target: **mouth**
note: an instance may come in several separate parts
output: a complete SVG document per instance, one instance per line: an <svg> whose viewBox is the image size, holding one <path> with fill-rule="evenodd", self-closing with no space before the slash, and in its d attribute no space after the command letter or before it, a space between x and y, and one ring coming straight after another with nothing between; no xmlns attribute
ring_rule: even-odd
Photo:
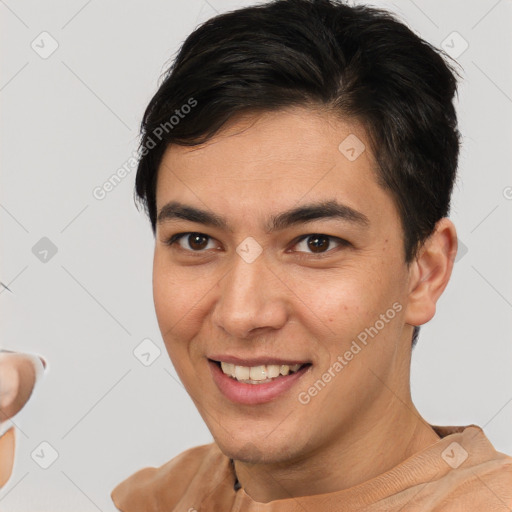
<svg viewBox="0 0 512 512"><path fill-rule="evenodd" d="M285 361L272 361L262 365L261 359L255 366L246 366L223 360L208 359L209 364L213 379L224 396L233 402L250 405L259 404L273 400L291 389L304 374L308 372L312 365L309 361L304 363L292 361L287 364L280 364Z"/></svg>
<svg viewBox="0 0 512 512"><path fill-rule="evenodd" d="M281 376L287 376L291 374L296 373L305 366L311 363L285 364L270 364L251 366L244 366L222 361L216 361L212 360L221 370L225 374L239 382L256 385L260 385L266 383L271 382Z"/></svg>

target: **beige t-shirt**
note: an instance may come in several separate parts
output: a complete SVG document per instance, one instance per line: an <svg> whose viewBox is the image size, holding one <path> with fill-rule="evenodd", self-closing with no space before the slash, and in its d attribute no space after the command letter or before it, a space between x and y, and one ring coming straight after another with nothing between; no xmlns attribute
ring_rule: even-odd
<svg viewBox="0 0 512 512"><path fill-rule="evenodd" d="M512 457L496 451L480 427L473 425L465 427L443 427L431 425L441 439L384 473L356 486L336 492L279 500L263 503L253 501L238 484L232 463L220 450L216 443L195 447L182 453L159 468L143 468L116 486L110 495L117 508L123 512L318 512L427 512L508 512L512 511Z"/></svg>

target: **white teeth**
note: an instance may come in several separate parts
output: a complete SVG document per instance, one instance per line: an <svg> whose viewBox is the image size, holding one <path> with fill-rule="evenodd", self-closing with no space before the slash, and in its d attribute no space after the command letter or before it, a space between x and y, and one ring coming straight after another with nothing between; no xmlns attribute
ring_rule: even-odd
<svg viewBox="0 0 512 512"><path fill-rule="evenodd" d="M275 378L279 376L280 374L280 366L278 365L267 365L267 374L268 378Z"/></svg>
<svg viewBox="0 0 512 512"><path fill-rule="evenodd" d="M250 379L253 380L258 380L256 381L264 380L267 378L266 374L266 370L265 366L259 366L255 367L251 367L250 370Z"/></svg>
<svg viewBox="0 0 512 512"><path fill-rule="evenodd" d="M250 367L238 366L235 365L234 370L234 375L237 380L245 380L249 379L250 375Z"/></svg>
<svg viewBox="0 0 512 512"><path fill-rule="evenodd" d="M261 365L253 367L248 367L240 366L225 362L221 362L221 368L223 372L239 381L251 383L251 384L269 382L273 379L281 375L285 376L289 374L297 371L301 368L302 364L288 365Z"/></svg>
<svg viewBox="0 0 512 512"><path fill-rule="evenodd" d="M234 365L230 363L222 362L221 363L221 367L223 372L228 375L234 375Z"/></svg>

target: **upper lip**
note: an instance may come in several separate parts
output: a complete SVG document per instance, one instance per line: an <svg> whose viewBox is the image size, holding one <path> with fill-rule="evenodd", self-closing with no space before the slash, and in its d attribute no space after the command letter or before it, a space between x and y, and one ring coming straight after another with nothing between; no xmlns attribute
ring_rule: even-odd
<svg viewBox="0 0 512 512"><path fill-rule="evenodd" d="M310 361L299 360L295 359L284 359L273 356L262 356L251 358L244 358L228 355L214 355L207 357L212 361L230 363L239 366L244 366L249 367L267 365L287 365L291 366L297 364L308 364Z"/></svg>

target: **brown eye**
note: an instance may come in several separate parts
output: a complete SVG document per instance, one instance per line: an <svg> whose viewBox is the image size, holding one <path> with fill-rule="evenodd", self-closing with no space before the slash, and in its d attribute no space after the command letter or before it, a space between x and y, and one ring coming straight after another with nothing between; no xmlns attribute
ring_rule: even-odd
<svg viewBox="0 0 512 512"><path fill-rule="evenodd" d="M172 236L168 239L164 241L165 245L172 246L177 245L181 249L190 253L197 252L203 252L210 242L213 243L213 239L209 236L202 233L194 232L187 232L183 233L179 233Z"/></svg>
<svg viewBox="0 0 512 512"><path fill-rule="evenodd" d="M296 252L303 253L307 255L322 254L328 253L333 250L331 246L334 241L335 246L342 247L350 245L350 243L340 238L322 234L309 234L301 237L295 245L298 249Z"/></svg>
<svg viewBox="0 0 512 512"><path fill-rule="evenodd" d="M209 236L198 233L191 233L188 237L188 242L190 247L194 250L201 250L205 248L207 246L208 242L208 237Z"/></svg>
<svg viewBox="0 0 512 512"><path fill-rule="evenodd" d="M324 252L329 246L329 237L322 235L313 235L308 237L307 242L308 247L313 253Z"/></svg>

